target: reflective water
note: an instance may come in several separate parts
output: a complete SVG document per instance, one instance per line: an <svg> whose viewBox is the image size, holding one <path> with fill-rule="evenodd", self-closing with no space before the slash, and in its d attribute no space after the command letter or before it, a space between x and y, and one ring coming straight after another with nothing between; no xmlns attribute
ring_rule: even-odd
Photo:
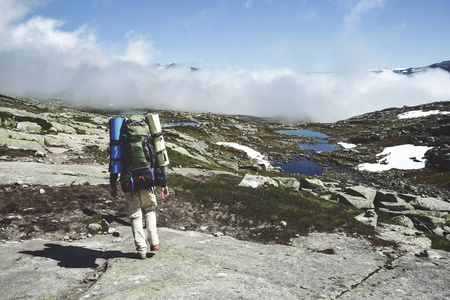
<svg viewBox="0 0 450 300"><path fill-rule="evenodd" d="M199 124L195 122L164 122L161 124L171 126L179 126L184 125L195 126Z"/></svg>
<svg viewBox="0 0 450 300"><path fill-rule="evenodd" d="M285 173L291 173L307 175L318 175L322 174L323 170L322 166L308 159L304 158L300 158L300 160L291 161L287 163L283 164L275 164L275 167L281 167Z"/></svg>
<svg viewBox="0 0 450 300"><path fill-rule="evenodd" d="M329 144L327 141L326 143L310 144L301 144L297 146L302 150L322 151L323 152L331 152L342 149L343 148L339 145L333 144Z"/></svg>
<svg viewBox="0 0 450 300"><path fill-rule="evenodd" d="M301 129L297 130L280 130L275 132L280 133L290 135L304 136L322 138L326 138L330 137L326 134L309 130Z"/></svg>
<svg viewBox="0 0 450 300"><path fill-rule="evenodd" d="M281 130L275 132L289 135L302 136L314 137L316 143L312 144L306 143L298 145L298 147L302 150L320 151L325 152L331 152L342 149L341 145L331 144L325 139L330 137L326 134L309 130L301 129L299 130Z"/></svg>
<svg viewBox="0 0 450 300"><path fill-rule="evenodd" d="M313 151L332 152L343 148L339 145L335 144L331 144L326 140L329 136L326 134L309 130L301 129L297 130L281 130L275 132L290 135L311 137L315 138L315 144L303 143L305 144L299 144L298 146L300 150ZM323 170L323 166L303 157L299 159L301 160L291 161L285 164L279 164L274 166L281 167L285 173L294 173L308 175L318 175L322 174ZM299 156L298 154L295 156Z"/></svg>

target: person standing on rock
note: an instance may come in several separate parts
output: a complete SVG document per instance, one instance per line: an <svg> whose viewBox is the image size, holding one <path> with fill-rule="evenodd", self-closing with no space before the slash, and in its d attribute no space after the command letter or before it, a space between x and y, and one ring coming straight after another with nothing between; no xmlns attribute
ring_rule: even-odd
<svg viewBox="0 0 450 300"><path fill-rule="evenodd" d="M152 133L148 120L141 117L134 117L130 118L125 118L120 128L120 137L115 143L111 136L111 145L110 152L114 151L114 145L120 145L121 154L117 160L111 157L110 170L110 176L111 196L117 197L118 193L117 187L118 175L120 171L120 182L122 190L125 195L125 211L130 220L138 259L145 259L147 255L147 241L151 251L159 250L159 239L156 226L156 210L157 204L155 192L157 186L161 186L161 196L163 200L169 195L165 167L168 163L167 154L164 149L155 152L154 140L159 138L162 139L162 134L159 126L159 132L156 135ZM165 154L166 163L156 156L161 154ZM143 219L145 220L147 232L147 239L143 226ZM156 146L160 148L161 144ZM118 169L115 164L119 165ZM159 117L157 121L159 125Z"/></svg>

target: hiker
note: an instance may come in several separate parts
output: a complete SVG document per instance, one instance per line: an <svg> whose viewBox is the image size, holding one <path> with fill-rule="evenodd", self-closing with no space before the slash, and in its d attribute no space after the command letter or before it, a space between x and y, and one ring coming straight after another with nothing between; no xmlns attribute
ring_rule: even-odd
<svg viewBox="0 0 450 300"><path fill-rule="evenodd" d="M156 119L158 132L154 135L155 128L150 125L148 119L153 120L147 116L145 120L139 117L121 119L124 121L120 123L120 137L115 141L111 138L111 154L113 149L114 145L120 145L120 150L121 154L116 155L116 159L111 158L110 171L110 176L111 196L117 197L118 193L117 187L118 177L118 173L120 173L120 181L122 190L125 195L125 211L130 220L138 259L145 259L147 255L147 241L151 251L159 250L159 239L156 226L156 209L157 205L156 194L156 187L161 186L161 199L165 199L169 194L167 183L165 167L168 163L167 154L164 147L164 142L155 146L155 140L162 139L162 133L160 128L159 119L152 115ZM147 239L143 226L143 219L146 223ZM165 159L158 159L157 155L165 154ZM114 131L119 132L117 128ZM155 150L162 147L163 149ZM112 123L110 119L110 127Z"/></svg>

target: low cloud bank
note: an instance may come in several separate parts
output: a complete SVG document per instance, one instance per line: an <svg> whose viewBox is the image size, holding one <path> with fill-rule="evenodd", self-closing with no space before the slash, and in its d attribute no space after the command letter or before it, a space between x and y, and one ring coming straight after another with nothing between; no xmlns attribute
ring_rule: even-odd
<svg viewBox="0 0 450 300"><path fill-rule="evenodd" d="M127 47L120 53L111 53L111 49L100 43L95 35L84 27L71 31L62 30L63 22L36 16L23 21L28 10L24 6L12 5L0 0L0 11L9 11L11 18L0 21L0 92L25 97L59 98L76 103L103 106L127 107L144 106L167 109L287 118L293 120L309 120L331 122L371 111L395 106L414 105L430 102L450 100L450 73L436 69L410 76L406 76L386 71L380 73L362 72L340 73L302 73L287 69L250 71L227 68L203 68L197 72L182 66L164 69L154 66L153 62L159 54L151 41L139 36L130 34Z"/></svg>

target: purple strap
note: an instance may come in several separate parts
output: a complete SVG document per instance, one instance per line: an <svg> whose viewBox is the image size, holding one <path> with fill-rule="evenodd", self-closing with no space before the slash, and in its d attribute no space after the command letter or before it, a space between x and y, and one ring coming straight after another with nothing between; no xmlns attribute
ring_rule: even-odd
<svg viewBox="0 0 450 300"><path fill-rule="evenodd" d="M156 186L155 185L155 179L154 174L150 167L149 168L149 169L152 175L152 187Z"/></svg>
<svg viewBox="0 0 450 300"><path fill-rule="evenodd" d="M134 183L133 176L131 175L129 175L131 180L132 188L132 196L134 193Z"/></svg>

